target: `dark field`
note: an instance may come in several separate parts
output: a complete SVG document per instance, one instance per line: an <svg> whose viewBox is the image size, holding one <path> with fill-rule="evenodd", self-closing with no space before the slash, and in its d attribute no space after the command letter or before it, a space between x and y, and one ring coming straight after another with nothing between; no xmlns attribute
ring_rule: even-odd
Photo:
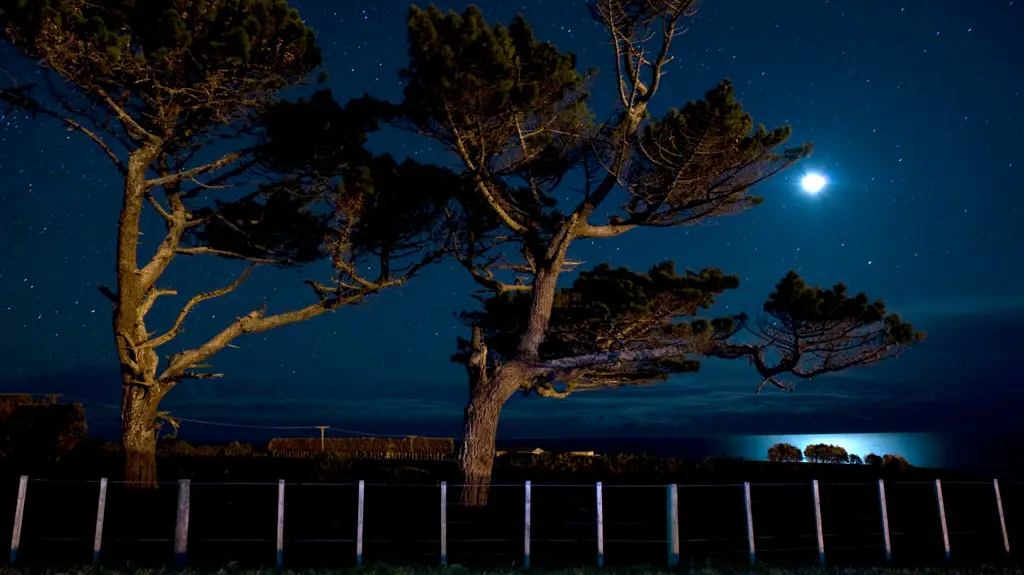
<svg viewBox="0 0 1024 575"><path fill-rule="evenodd" d="M278 483L215 483L194 479L192 483L188 558L191 565L256 567L275 564ZM364 562L434 566L440 562L440 488L438 484L365 482ZM284 565L292 569L356 565L357 482L332 483L290 482L285 486ZM91 559L99 481L29 480L19 560L25 564L80 564ZM458 508L459 486L447 485L447 562L484 568L515 568L524 565L524 485L518 483L494 485L487 509ZM567 486L537 481L531 485L531 566L546 569L597 565L596 490L592 483ZM102 552L103 564L163 565L172 559L178 486L172 482L153 492L136 492L112 480L108 488ZM742 484L678 485L680 564L711 562L717 565L742 567L749 560ZM666 491L665 485L631 485L603 483L603 515L605 564L611 567L645 564L667 564ZM813 498L810 482L751 483L752 516L758 561L781 566L811 566L817 559ZM882 566L885 556L876 481L846 482L821 480L820 493L826 559L829 565ZM998 563L1006 560L991 482L944 481L942 485L953 563L974 565ZM895 565L941 564L944 553L933 482L888 480L886 490L893 557ZM1004 483L1001 488L1011 550L1024 545L1024 485ZM0 540L10 541L18 479L8 476L0 484Z"/></svg>

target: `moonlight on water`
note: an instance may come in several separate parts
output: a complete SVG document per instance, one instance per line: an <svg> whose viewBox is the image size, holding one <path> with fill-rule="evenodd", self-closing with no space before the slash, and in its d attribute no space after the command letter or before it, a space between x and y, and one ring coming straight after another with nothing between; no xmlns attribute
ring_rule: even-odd
<svg viewBox="0 0 1024 575"><path fill-rule="evenodd" d="M811 194L817 194L827 183L825 178L823 175L816 173L809 173L804 176L801 182L802 189Z"/></svg>

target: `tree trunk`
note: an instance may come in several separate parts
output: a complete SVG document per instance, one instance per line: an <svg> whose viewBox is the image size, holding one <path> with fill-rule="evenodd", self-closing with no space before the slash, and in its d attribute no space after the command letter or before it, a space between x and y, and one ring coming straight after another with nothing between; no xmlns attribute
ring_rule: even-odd
<svg viewBox="0 0 1024 575"><path fill-rule="evenodd" d="M157 156L159 148L147 143L129 155L122 208L119 216L116 266L117 274L117 291L112 320L113 333L122 375L122 444L125 460L124 480L132 487L155 488L157 483L155 454L156 450L155 423L157 407L163 395L154 381L158 358L154 349L137 349L138 345L149 338L144 322L142 303L149 286L143 285L142 272L138 267L139 228L145 192L145 172Z"/></svg>
<svg viewBox="0 0 1024 575"><path fill-rule="evenodd" d="M470 400L465 409L465 426L459 454L459 462L463 477L463 485L460 502L463 507L481 507L487 505L493 465L494 461L497 430L501 410L505 402L529 380L530 372L526 366L513 362L503 366L488 380L476 386L472 386Z"/></svg>
<svg viewBox="0 0 1024 575"><path fill-rule="evenodd" d="M518 348L519 357L526 361L533 361L537 359L540 346L544 341L549 323L559 276L561 269L560 254L559 261L552 265L551 269L539 269L536 274L532 292L532 301L527 328L520 341Z"/></svg>
<svg viewBox="0 0 1024 575"><path fill-rule="evenodd" d="M152 489L157 487L156 436L155 418L159 396L142 387L130 385L124 388L122 407L122 441L124 452L124 480L129 486L144 489Z"/></svg>

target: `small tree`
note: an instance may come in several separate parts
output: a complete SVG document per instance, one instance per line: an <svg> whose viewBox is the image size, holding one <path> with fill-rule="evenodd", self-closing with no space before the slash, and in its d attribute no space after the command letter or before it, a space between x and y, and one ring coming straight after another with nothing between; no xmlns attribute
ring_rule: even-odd
<svg viewBox="0 0 1024 575"><path fill-rule="evenodd" d="M509 26L489 25L474 6L461 15L412 7L408 20L409 66L400 73L405 85L403 103L394 105L365 101L397 126L427 136L454 155L472 189L459 196L458 209L450 212L448 250L482 288L483 309L463 315L473 336L461 342L457 360L466 364L470 384L459 460L464 475L463 505L485 505L501 408L516 391L563 399L577 392L662 381L670 374L696 370L699 356L749 359L766 383L792 390L780 377L789 374L803 379L892 357L916 339L911 327L862 295L848 298L842 285L829 290L807 287L794 272L783 279L764 310L772 318L754 326L744 316L707 320L693 316L724 290L737 287L736 278L714 269L679 274L667 263L644 274L599 266L568 287L557 286L563 273L578 266L568 255L575 239L610 239L640 227L673 227L740 212L762 202L748 191L810 153L810 144L785 149L789 127L768 130L755 124L735 99L733 85L725 80L699 100L651 119L648 105L659 91L673 43L683 32L698 3L686 0L597 0L588 4L595 19L607 33L616 71L607 87L618 108L606 121L597 123L586 104L592 72L577 73L574 57L538 40L521 15ZM736 343L729 339L743 328L765 336L754 343ZM614 203L622 209L601 223L598 219Z"/></svg>
<svg viewBox="0 0 1024 575"><path fill-rule="evenodd" d="M849 463L855 465L862 465L864 462L860 456L856 454L850 454L849 457Z"/></svg>
<svg viewBox="0 0 1024 575"><path fill-rule="evenodd" d="M881 466L883 462L883 458L874 453L870 453L864 457L864 464L875 466Z"/></svg>
<svg viewBox="0 0 1024 575"><path fill-rule="evenodd" d="M768 449L768 460L774 462L799 462L803 461L804 457L799 448L794 445L787 443L779 443L772 446Z"/></svg>
<svg viewBox="0 0 1024 575"><path fill-rule="evenodd" d="M910 462L905 457L894 454L886 454L882 457L881 466L885 469L894 469L900 471L905 471L911 467Z"/></svg>
<svg viewBox="0 0 1024 575"><path fill-rule="evenodd" d="M424 198L422 180L443 183L442 171L370 156L362 147L373 120L340 108L325 93L295 104L275 104L274 93L304 80L321 62L313 32L284 0L112 0L94 3L83 0L0 0L1 39L43 66L49 104L36 100L37 87L13 84L0 91L2 101L60 123L91 141L123 178L122 203L117 226L116 289L100 289L113 305L113 334L122 376L122 441L126 456L125 479L137 485L155 486L155 445L161 399L183 380L220 377L205 370L210 359L240 336L299 322L361 300L382 289L399 284L434 257L420 252L430 222L441 213ZM159 358L200 303L235 291L249 276L254 266L294 266L329 257L339 274L332 282L312 282L311 303L271 316L264 305L224 325L223 329L196 347ZM166 269L181 256L226 258L248 264L230 284L190 297L166 331L151 331L146 319L153 306L178 292L163 283ZM166 230L157 245L144 246L141 228L147 204ZM407 202L375 192L375 181L391 191L418 190ZM376 261L379 275L364 278L366 260ZM230 186L250 183L260 176L265 185L227 190ZM410 268L393 264L392 259L412 256ZM212 149L228 152L213 160Z"/></svg>

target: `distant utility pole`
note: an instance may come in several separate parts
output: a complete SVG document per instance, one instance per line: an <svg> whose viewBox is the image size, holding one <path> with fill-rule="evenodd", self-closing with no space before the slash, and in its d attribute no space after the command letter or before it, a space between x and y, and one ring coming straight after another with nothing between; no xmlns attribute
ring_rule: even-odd
<svg viewBox="0 0 1024 575"><path fill-rule="evenodd" d="M316 426L321 432L321 451L325 451L325 430L329 428L329 426Z"/></svg>

